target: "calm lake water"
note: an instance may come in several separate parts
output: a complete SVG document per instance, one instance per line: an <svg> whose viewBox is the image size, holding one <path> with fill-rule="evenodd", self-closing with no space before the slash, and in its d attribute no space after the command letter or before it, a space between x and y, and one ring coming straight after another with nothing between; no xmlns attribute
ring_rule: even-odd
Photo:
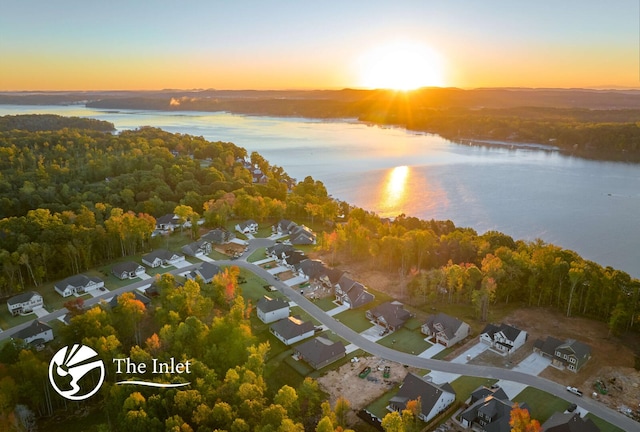
<svg viewBox="0 0 640 432"><path fill-rule="evenodd" d="M121 131L147 125L173 132L202 136L209 140L230 141L251 151L257 151L273 164L281 166L293 177L301 179L308 175L322 181L333 196L385 216L395 216L401 213L427 219L449 219L459 226L471 226L480 233L490 230L499 230L518 239L541 239L576 251L588 259L626 271L635 277L640 277L640 165L591 161L562 155L557 152L526 148L468 146L453 143L438 136L408 132L401 129L374 127L355 122L243 116L221 113L93 110L81 106L59 107L12 106L0 105L0 115L27 113L48 113L89 117L110 121Z"/></svg>

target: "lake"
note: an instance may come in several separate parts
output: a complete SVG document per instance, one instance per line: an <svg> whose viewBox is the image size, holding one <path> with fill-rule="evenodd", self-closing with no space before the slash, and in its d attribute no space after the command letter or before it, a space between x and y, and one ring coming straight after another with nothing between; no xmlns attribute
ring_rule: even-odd
<svg viewBox="0 0 640 432"><path fill-rule="evenodd" d="M95 110L80 106L18 106L0 105L0 114L43 113L89 117L110 121L120 130L152 125L171 132L202 136L211 141L229 141L246 148L248 152L257 151L273 164L281 166L293 177L300 180L309 174L324 183L332 196L390 218L401 213L427 219L450 219L458 226L469 226L481 233L497 229L518 239L532 240L538 238L577 252L588 259L623 270L635 277L640 277L640 165L593 161L563 155L555 151L525 147L460 145L434 135L410 132L397 128L382 128L351 121L321 121L305 119L243 116L224 113Z"/></svg>

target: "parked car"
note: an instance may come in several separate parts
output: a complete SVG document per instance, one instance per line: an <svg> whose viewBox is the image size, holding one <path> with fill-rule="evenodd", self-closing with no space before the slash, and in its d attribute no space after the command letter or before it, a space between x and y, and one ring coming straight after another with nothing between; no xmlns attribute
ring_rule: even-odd
<svg viewBox="0 0 640 432"><path fill-rule="evenodd" d="M569 392L581 397L583 395L581 391L575 387L567 386L566 388Z"/></svg>

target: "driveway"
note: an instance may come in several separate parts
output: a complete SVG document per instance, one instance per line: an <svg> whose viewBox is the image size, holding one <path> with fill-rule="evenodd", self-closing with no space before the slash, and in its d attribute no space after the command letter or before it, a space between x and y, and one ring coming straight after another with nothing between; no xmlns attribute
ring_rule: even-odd
<svg viewBox="0 0 640 432"><path fill-rule="evenodd" d="M291 287L302 283L307 282L307 279L301 276L297 276L295 277L284 281L285 284Z"/></svg>
<svg viewBox="0 0 640 432"><path fill-rule="evenodd" d="M193 265L189 261L185 260L182 260L174 263L173 262L173 266L179 269Z"/></svg>
<svg viewBox="0 0 640 432"><path fill-rule="evenodd" d="M34 308L33 311L37 316L39 318L41 318L49 314L49 312L43 307L37 307L39 308Z"/></svg>
<svg viewBox="0 0 640 432"><path fill-rule="evenodd" d="M272 257L270 257L257 261L253 262L254 265L260 265L276 261L276 259Z"/></svg>
<svg viewBox="0 0 640 432"><path fill-rule="evenodd" d="M345 304L338 306L326 312L328 315L333 317L335 315L345 311L349 309L349 305Z"/></svg>
<svg viewBox="0 0 640 432"><path fill-rule="evenodd" d="M205 255L202 255L198 256L199 259L205 262L211 263L215 263L215 260Z"/></svg>
<svg viewBox="0 0 640 432"><path fill-rule="evenodd" d="M368 329L360 333L360 335L369 340L373 342L376 342L386 336L386 334L380 336L380 332L384 330L381 326L374 325Z"/></svg>
<svg viewBox="0 0 640 432"><path fill-rule="evenodd" d="M513 368L513 370L538 376L545 368L551 364L551 360L535 353L532 353Z"/></svg>
<svg viewBox="0 0 640 432"><path fill-rule="evenodd" d="M141 273L137 276L142 280L147 280L152 278L153 277L145 273Z"/></svg>
<svg viewBox="0 0 640 432"><path fill-rule="evenodd" d="M441 352L446 348L445 346L438 343L436 343L431 346L431 347L419 354L418 353L418 357L427 358L431 358L437 354Z"/></svg>
<svg viewBox="0 0 640 432"><path fill-rule="evenodd" d="M271 269L266 270L272 275L275 275L291 270L287 267L283 266L279 266Z"/></svg>

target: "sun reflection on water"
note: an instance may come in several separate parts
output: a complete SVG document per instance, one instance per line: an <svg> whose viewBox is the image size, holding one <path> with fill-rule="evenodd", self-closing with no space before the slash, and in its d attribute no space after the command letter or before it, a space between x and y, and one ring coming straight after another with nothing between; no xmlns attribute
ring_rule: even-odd
<svg viewBox="0 0 640 432"><path fill-rule="evenodd" d="M385 181L385 184L381 199L381 207L388 211L392 211L398 209L405 201L407 193L407 182L410 172L410 168L407 166L399 166L390 170Z"/></svg>

